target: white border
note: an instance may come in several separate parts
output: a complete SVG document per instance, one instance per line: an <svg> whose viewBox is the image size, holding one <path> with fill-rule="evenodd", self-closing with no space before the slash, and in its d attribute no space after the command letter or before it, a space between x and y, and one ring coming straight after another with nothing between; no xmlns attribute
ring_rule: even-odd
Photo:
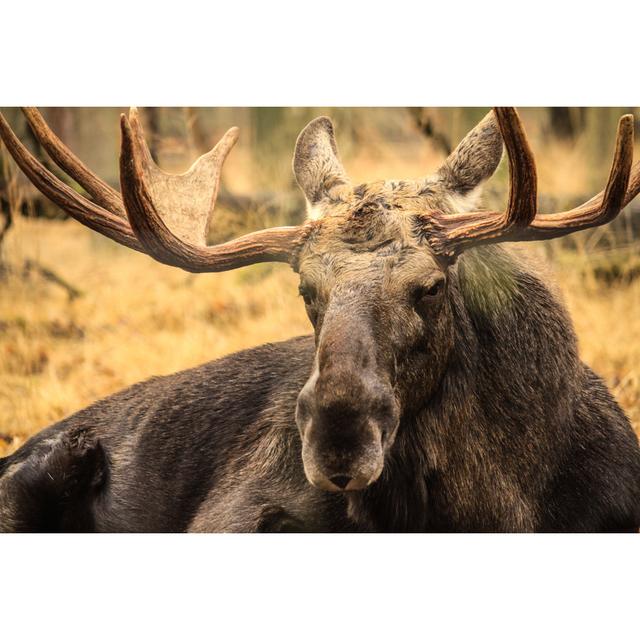
<svg viewBox="0 0 640 640"><path fill-rule="evenodd" d="M594 3L552 0L518 3L494 0L420 3L408 0L353 2L334 0L261 2L244 0L210 3L193 0L146 2L123 0L87 3L83 0L5 2L2 12L2 105L13 105L27 101L43 105L111 105L130 104L228 106L268 105L368 106L474 106L498 104L534 105L639 105L640 85L636 78L639 4L624 0L603 0Z"/></svg>
<svg viewBox="0 0 640 640"><path fill-rule="evenodd" d="M412 638L416 637L516 639L563 638L620 638L637 627L637 577L640 573L637 536L415 535L196 535L30 536L8 535L0 538L2 576L0 587L2 618L3 637L96 638L248 638L259 637L310 640L332 638Z"/></svg>
<svg viewBox="0 0 640 640"><path fill-rule="evenodd" d="M349 3L344 0L204 3L187 0L153 3L116 0L102 2L6 2L2 12L0 104L35 103L41 105L436 105L640 105L640 81L637 77L638 3L610 0L594 3L539 0L535 3L481 2L416 3L408 1ZM611 536L1 536L0 541L0 624L3 637L154 637L402 638L424 637L557 638L619 637L637 629L638 537Z"/></svg>

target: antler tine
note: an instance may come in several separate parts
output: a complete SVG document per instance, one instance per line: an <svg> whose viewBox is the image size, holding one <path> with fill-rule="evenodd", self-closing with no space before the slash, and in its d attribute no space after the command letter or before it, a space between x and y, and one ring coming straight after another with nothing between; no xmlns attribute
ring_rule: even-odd
<svg viewBox="0 0 640 640"><path fill-rule="evenodd" d="M631 173L627 189L623 203L623 208L627 206L640 192L640 160L632 166Z"/></svg>
<svg viewBox="0 0 640 640"><path fill-rule="evenodd" d="M139 251L144 251L141 245L130 228L126 220L81 196L59 179L39 162L26 148L15 135L4 116L0 112L0 135L12 157L31 182L48 198L67 212L78 221L92 229L124 245Z"/></svg>
<svg viewBox="0 0 640 640"><path fill-rule="evenodd" d="M61 141L48 125L37 108L31 107L23 107L22 110L36 138L48 154L61 169L80 184L92 197L96 203L121 217L125 217L124 207L119 193L96 175Z"/></svg>
<svg viewBox="0 0 640 640"><path fill-rule="evenodd" d="M496 107L494 110L507 151L509 163L509 176L510 190L508 204L504 217L504 231L508 230L514 227L527 227L536 216L537 206L537 176L535 160L520 118L516 110L510 107Z"/></svg>
<svg viewBox="0 0 640 640"><path fill-rule="evenodd" d="M90 171L55 135L35 108L25 108L24 112L38 140L61 168L82 185L98 204L81 196L59 179L32 155L14 134L0 112L0 135L14 159L30 181L47 197L83 224L124 245L148 254L160 261L192 272L223 271L258 262L270 261L291 262L308 232L307 226L271 228L256 232L216 246L206 247L206 235L218 191L221 168L224 160L237 139L237 128L230 129L212 151L200 157L186 173L179 175L168 174L155 165L147 147L135 108L131 113L131 122L122 116L122 148L120 161L122 196Z"/></svg>
<svg viewBox="0 0 640 640"><path fill-rule="evenodd" d="M522 240L534 240L558 237L580 230L605 224L613 220L620 212L640 191L640 161L632 168L634 135L633 116L628 114L621 118L618 124L615 152L607 184L604 190L585 203L568 211L549 214L539 214L528 228L519 236L513 239Z"/></svg>
<svg viewBox="0 0 640 640"><path fill-rule="evenodd" d="M430 229L431 242L435 251L453 257L472 245L499 242L513 230L526 229L536 215L537 203L537 175L534 157L521 121L515 109L510 107L495 107L494 111L507 151L509 163L509 173L510 189L508 204L505 212L473 212L462 214L434 214L421 217L426 228Z"/></svg>
<svg viewBox="0 0 640 640"><path fill-rule="evenodd" d="M123 113L121 117L122 142L120 164L121 188L126 211L132 228L147 252L158 261L194 272L224 271L262 261L272 261L289 262L304 234L304 227L288 227L272 228L249 234L220 245L210 246L198 245L186 242L173 233L167 226L157 210L147 179L150 157L139 125L134 119L131 123ZM215 202L220 167L235 140L224 139L218 153L219 164L213 200Z"/></svg>
<svg viewBox="0 0 640 640"><path fill-rule="evenodd" d="M226 158L238 139L239 132L236 126L229 129L212 150L198 158L186 173L179 175L169 174L160 169L155 163L148 148L136 108L132 107L128 118L140 163L141 170L160 217L172 232L186 242L202 246L206 245L208 232L218 193L222 168Z"/></svg>
<svg viewBox="0 0 640 640"><path fill-rule="evenodd" d="M519 241L542 240L562 236L580 230L608 223L640 192L640 161L632 167L633 153L633 115L625 115L619 121L614 156L606 188L587 202L571 210L550 214L536 213L536 195L537 183L534 159L516 111L512 108L495 108L495 112L508 153L510 166L510 195L506 212L482 211L456 215L436 214L422 217L435 251L452 258L470 246L507 241Z"/></svg>

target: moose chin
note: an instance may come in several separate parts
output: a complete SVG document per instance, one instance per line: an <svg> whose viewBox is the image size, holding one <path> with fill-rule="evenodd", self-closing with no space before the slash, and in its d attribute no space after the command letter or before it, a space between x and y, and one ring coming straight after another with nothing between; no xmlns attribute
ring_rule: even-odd
<svg viewBox="0 0 640 640"><path fill-rule="evenodd" d="M0 531L305 531L586 532L637 531L640 524L640 446L628 420L600 378L580 360L571 318L548 279L507 243L547 240L610 222L640 191L640 162L632 166L633 117L624 115L619 124L612 167L605 189L577 208L559 212L539 212L535 161L518 114L513 108L495 108L467 135L439 168L419 179L352 184L339 158L333 124L323 116L310 122L298 137L292 166L307 201L307 218L297 226L267 228L211 247L206 242L224 161L239 135L231 128L214 148L180 176L166 174L152 161L136 109L121 118L120 193L100 179L60 141L35 108L23 109L35 137L57 165L84 188L87 198L68 187L26 149L0 114L0 136L15 161L36 188L81 224L153 259L192 272L220 272L262 262L285 262L295 271L313 335L249 349L187 371L148 380L106 398L41 431L0 464ZM476 203L483 183L495 173L505 148L508 156L511 188L504 211L484 211Z"/></svg>

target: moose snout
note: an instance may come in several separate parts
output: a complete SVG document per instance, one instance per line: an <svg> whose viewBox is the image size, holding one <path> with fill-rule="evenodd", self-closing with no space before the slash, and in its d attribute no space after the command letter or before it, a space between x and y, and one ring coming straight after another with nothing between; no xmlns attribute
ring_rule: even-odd
<svg viewBox="0 0 640 640"><path fill-rule="evenodd" d="M313 485L331 492L361 490L376 481L382 472L384 464L384 454L395 434L398 422L398 412L394 395L390 386L364 372L339 373L330 371L321 375L317 373L311 377L299 395L296 413L296 419L302 438L302 457L306 476Z"/></svg>

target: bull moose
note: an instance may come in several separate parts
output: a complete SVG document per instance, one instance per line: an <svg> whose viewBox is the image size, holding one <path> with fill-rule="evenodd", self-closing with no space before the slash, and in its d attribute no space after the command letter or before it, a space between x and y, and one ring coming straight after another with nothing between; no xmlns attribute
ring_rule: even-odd
<svg viewBox="0 0 640 640"><path fill-rule="evenodd" d="M640 525L640 448L630 423L599 377L580 360L570 317L546 278L515 249L496 245L553 238L609 222L640 192L640 162L633 166L633 117L620 119L613 164L605 190L574 210L538 213L535 161L519 117L513 108L494 108L461 142L436 172L418 181L390 181L353 185L340 162L332 122L324 116L309 122L297 140L292 168L308 203L308 218L298 226L268 228L212 247L205 244L224 160L238 137L233 128L184 175L167 175L152 161L135 108L121 118L120 194L91 172L56 136L35 108L23 109L36 138L58 166L83 187L91 200L67 186L30 154L0 115L0 136L26 177L47 197L89 228L159 261L192 272L218 272L266 261L286 262L297 272L313 335L246 350L189 370L135 384L45 429L0 463L0 531L171 531L586 532L635 531ZM509 156L510 190L505 211L486 211L477 206L481 185L496 171L505 145Z"/></svg>

